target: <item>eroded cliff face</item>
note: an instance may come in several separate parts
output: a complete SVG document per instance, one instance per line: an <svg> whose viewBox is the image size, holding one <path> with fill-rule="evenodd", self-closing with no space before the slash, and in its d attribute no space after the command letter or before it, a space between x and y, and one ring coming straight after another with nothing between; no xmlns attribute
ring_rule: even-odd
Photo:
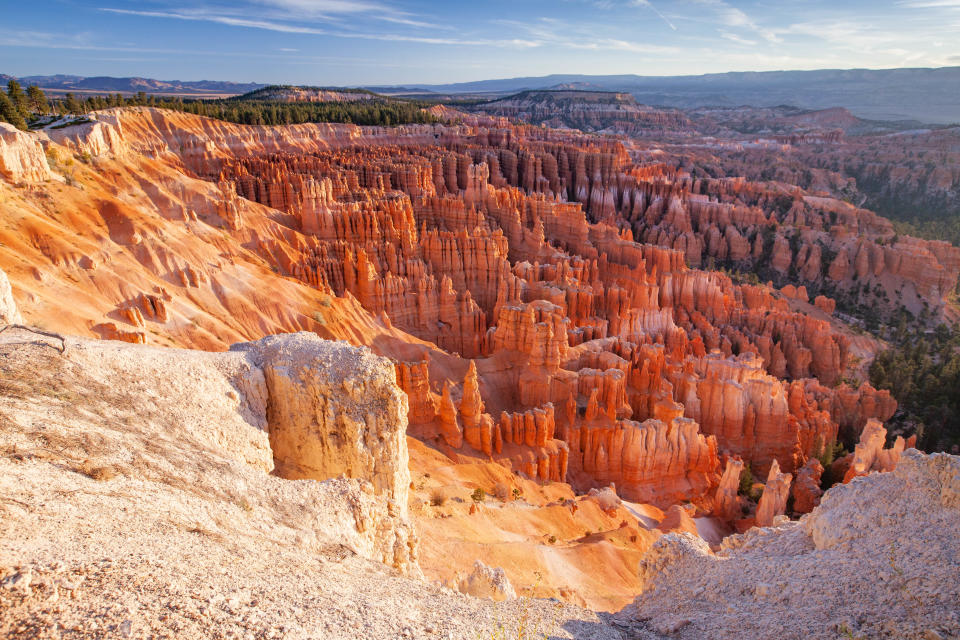
<svg viewBox="0 0 960 640"><path fill-rule="evenodd" d="M213 348L271 333L306 330L364 345L395 361L399 386L408 394L411 433L454 454L480 455L540 481L569 481L582 490L614 483L623 496L666 506L679 500L701 501L708 510L721 474L720 455L736 455L764 475L775 460L789 474L837 438L841 425L855 436L869 418L888 418L894 406L885 392L832 387L848 366L849 340L826 319L793 310L798 293L736 283L721 273L690 269L710 228L723 229L713 244L746 257L764 249L760 231L773 220L768 192L742 180L695 181L659 166L635 166L621 144L572 132L499 124L365 128L343 125L246 127L153 109L126 109L97 114L95 123L44 133L50 164L70 175L70 183L52 191L52 200L5 183L3 206L15 222L4 234L0 257L23 292L24 314L65 330L128 341ZM662 219L686 235L681 243L651 237L645 245L633 240ZM333 454L316 451L318 462Z"/></svg>
<svg viewBox="0 0 960 640"><path fill-rule="evenodd" d="M21 131L9 123L2 122L0 126L0 177L14 183L31 182L41 182L53 178L41 145L37 137Z"/></svg>
<svg viewBox="0 0 960 640"><path fill-rule="evenodd" d="M501 99L479 104L472 109L489 115L558 128L573 128L589 132L603 132L634 136L648 136L688 127L691 123L683 113L675 109L656 108L640 104L628 93L550 90L546 91L528 91Z"/></svg>

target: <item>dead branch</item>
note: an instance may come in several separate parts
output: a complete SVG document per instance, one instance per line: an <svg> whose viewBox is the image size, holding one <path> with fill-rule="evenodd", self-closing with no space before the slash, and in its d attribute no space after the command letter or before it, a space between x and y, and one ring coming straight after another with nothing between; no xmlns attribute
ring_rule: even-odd
<svg viewBox="0 0 960 640"><path fill-rule="evenodd" d="M66 347L65 337L60 334L18 324L9 324L0 329L0 334L10 329L19 329L61 341L60 347L43 342L35 342L34 344L45 346L55 349L61 354L65 353Z"/></svg>

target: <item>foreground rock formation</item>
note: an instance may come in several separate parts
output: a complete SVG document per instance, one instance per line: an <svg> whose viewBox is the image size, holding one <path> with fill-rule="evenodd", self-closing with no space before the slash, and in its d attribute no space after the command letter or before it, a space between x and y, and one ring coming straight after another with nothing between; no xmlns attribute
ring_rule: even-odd
<svg viewBox="0 0 960 640"><path fill-rule="evenodd" d="M333 414L378 406L387 390L398 396L390 364L357 349L300 335L272 338L222 355L67 338L61 355L58 340L37 344L35 335L9 331L0 336L0 596L0 636L54 638L68 632L78 637L199 638L238 636L305 638L473 637L475 633L493 633L498 621L509 627L521 617L517 602L499 604L463 596L418 580L415 537L407 519L390 505L389 486L379 488L377 468L353 467L354 477L292 481L267 472L274 468L270 431L291 428L267 409L278 397L261 364L297 345L296 353L323 361L360 363L350 380L366 392L358 397L345 388L331 389L324 402ZM582 636L617 639L619 634L589 613L572 607L532 601L543 631L559 637ZM330 422L331 433L312 431L314 438L344 443L355 435ZM403 431L404 417L397 414L390 436ZM362 461L367 440L353 440ZM291 377L286 390L311 381ZM310 386L298 390L311 399Z"/></svg>
<svg viewBox="0 0 960 640"><path fill-rule="evenodd" d="M853 637L944 638L960 636L960 613L955 606L960 596L960 569L955 532L960 524L960 458L943 454L924 455L908 449L894 472L872 474L829 490L818 507L800 520L726 539L716 555L699 539L679 533L661 538L641 562L640 575L647 583L643 594L621 616L643 622L637 626L655 633L671 630L674 638L765 638Z"/></svg>
<svg viewBox="0 0 960 640"><path fill-rule="evenodd" d="M364 478L372 483L375 492L387 498L393 511L405 516L410 478L406 442L406 398L396 386L393 369L389 362L364 349L319 340L312 334L299 334L268 337L256 342L234 345L230 351L249 353L253 361L263 372L267 401L267 422L276 475L290 479L323 479L341 476Z"/></svg>

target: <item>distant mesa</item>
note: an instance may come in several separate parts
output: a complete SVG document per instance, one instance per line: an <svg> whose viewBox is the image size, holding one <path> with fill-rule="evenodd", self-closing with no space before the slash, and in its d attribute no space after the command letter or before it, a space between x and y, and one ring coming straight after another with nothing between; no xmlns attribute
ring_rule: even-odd
<svg viewBox="0 0 960 640"><path fill-rule="evenodd" d="M23 86L35 85L54 93L65 92L88 93L121 93L125 94L143 92L150 94L183 95L194 95L201 97L240 95L268 86L256 83L240 83L225 81L187 81L171 80L167 81L138 77L117 77L101 76L89 77L70 75L35 75L17 78ZM0 74L0 80L5 85L13 76Z"/></svg>
<svg viewBox="0 0 960 640"><path fill-rule="evenodd" d="M331 88L271 85L248 92L238 97L239 100L252 100L293 103L298 102L354 102L380 100L384 98L369 90L349 88Z"/></svg>
<svg viewBox="0 0 960 640"><path fill-rule="evenodd" d="M684 76L597 75L561 74L445 84L418 84L415 89L440 94L466 94L503 96L529 90L558 89L598 90L631 93L640 103L677 108L695 108L707 106L737 107L743 105L767 107L786 104L813 110L842 106L861 118L884 120L910 120L938 124L960 123L960 67L938 68L884 69L833 69L802 71L738 72Z"/></svg>

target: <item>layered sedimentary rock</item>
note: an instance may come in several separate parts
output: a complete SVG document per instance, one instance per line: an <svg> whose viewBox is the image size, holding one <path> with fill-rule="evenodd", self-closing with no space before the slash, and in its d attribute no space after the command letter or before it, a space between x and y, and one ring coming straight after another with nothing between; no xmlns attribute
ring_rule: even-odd
<svg viewBox="0 0 960 640"><path fill-rule="evenodd" d="M92 328L100 338L107 340L114 340L126 342L134 344L146 344L147 340L146 333L139 329L130 330L118 325L113 322L108 322L95 325ZM131 320L131 324L138 328L143 326L142 318L137 315Z"/></svg>
<svg viewBox="0 0 960 640"><path fill-rule="evenodd" d="M910 444L902 437L898 435L890 449L885 448L887 431L879 421L871 419L866 424L849 462L849 467L843 477L843 482L846 483L858 476L862 476L874 471L880 472L891 471L896 467L905 448L912 447L915 443L915 437L911 436Z"/></svg>
<svg viewBox="0 0 960 640"><path fill-rule="evenodd" d="M757 526L763 527L772 525L776 516L785 514L792 479L792 475L788 473L781 473L778 463L774 461L770 468L762 494L758 504L755 521Z"/></svg>
<svg viewBox="0 0 960 640"><path fill-rule="evenodd" d="M729 522L739 517L741 511L738 496L739 482L743 467L743 461L730 456L727 461L715 494L713 509L713 514Z"/></svg>
<svg viewBox="0 0 960 640"><path fill-rule="evenodd" d="M697 423L681 417L667 423L652 419L639 423L628 419L610 424L599 424L588 420L578 433L570 430L567 437L575 453L582 455L582 462L574 467L581 469L598 483L614 482L620 494L628 500L664 505L701 496L715 483L718 464L716 439L700 435Z"/></svg>
<svg viewBox="0 0 960 640"><path fill-rule="evenodd" d="M830 408L831 415L848 437L858 438L869 420L873 419L882 423L892 417L896 410L897 403L888 390L878 390L868 383L864 383L855 389L843 384L833 390Z"/></svg>
<svg viewBox="0 0 960 640"><path fill-rule="evenodd" d="M680 111L672 109L659 109L639 104L630 94L622 93L554 90L524 92L515 96L488 102L475 107L483 113L549 126L577 128L586 131L605 131L638 136L655 134L689 125L689 121Z"/></svg>
<svg viewBox="0 0 960 640"><path fill-rule="evenodd" d="M820 486L820 482L824 469L818 458L810 458L802 468L798 471L792 488L793 504L793 511L800 514L809 513L819 504L823 491Z"/></svg>
<svg viewBox="0 0 960 640"><path fill-rule="evenodd" d="M263 371L268 395L267 421L276 474L290 479L323 479L342 476L369 479L377 493L389 500L399 515L406 515L409 472L407 465L406 428L407 398L396 385L394 368L388 360L374 355L369 350L321 340L312 334L302 333L294 336L271 336L256 342L236 345L232 349L250 353Z"/></svg>
<svg viewBox="0 0 960 640"><path fill-rule="evenodd" d="M869 418L886 419L895 407L883 392L834 386L848 367L850 344L823 316L803 313L813 289L743 284L722 273L691 268L713 258L742 264L774 262L777 269L821 272L837 248L850 242L852 268L866 268L865 278L894 271L923 289L924 268L906 265L895 245L874 249L853 250L853 235L831 231L831 212L844 229L885 234L883 222L867 213L798 193L785 197L765 184L730 178L696 178L669 163L641 162L616 139L478 118L465 124L379 128L332 125L246 127L157 110L133 109L94 115L97 122L48 133L48 152L90 154L64 207L76 216L56 216L42 200L17 192L17 240L1 231L3 264L17 265L10 277L36 291L26 312L111 337L212 348L274 332L306 330L367 345L395 362L397 382L407 395L410 433L455 455L484 457L542 481L569 481L582 490L614 483L623 496L664 504L677 500L711 501L722 474L721 456L738 457L761 475L776 461L791 474L845 431L856 433ZM92 280L86 304L60 308L60 294L74 283L76 269ZM786 233L800 225L826 237ZM928 247L931 256L947 265L950 255Z"/></svg>
<svg viewBox="0 0 960 640"><path fill-rule="evenodd" d="M54 178L50 170L43 148L35 137L25 132L20 131L12 125L5 122L0 122L0 177L15 183L26 182L40 182Z"/></svg>

